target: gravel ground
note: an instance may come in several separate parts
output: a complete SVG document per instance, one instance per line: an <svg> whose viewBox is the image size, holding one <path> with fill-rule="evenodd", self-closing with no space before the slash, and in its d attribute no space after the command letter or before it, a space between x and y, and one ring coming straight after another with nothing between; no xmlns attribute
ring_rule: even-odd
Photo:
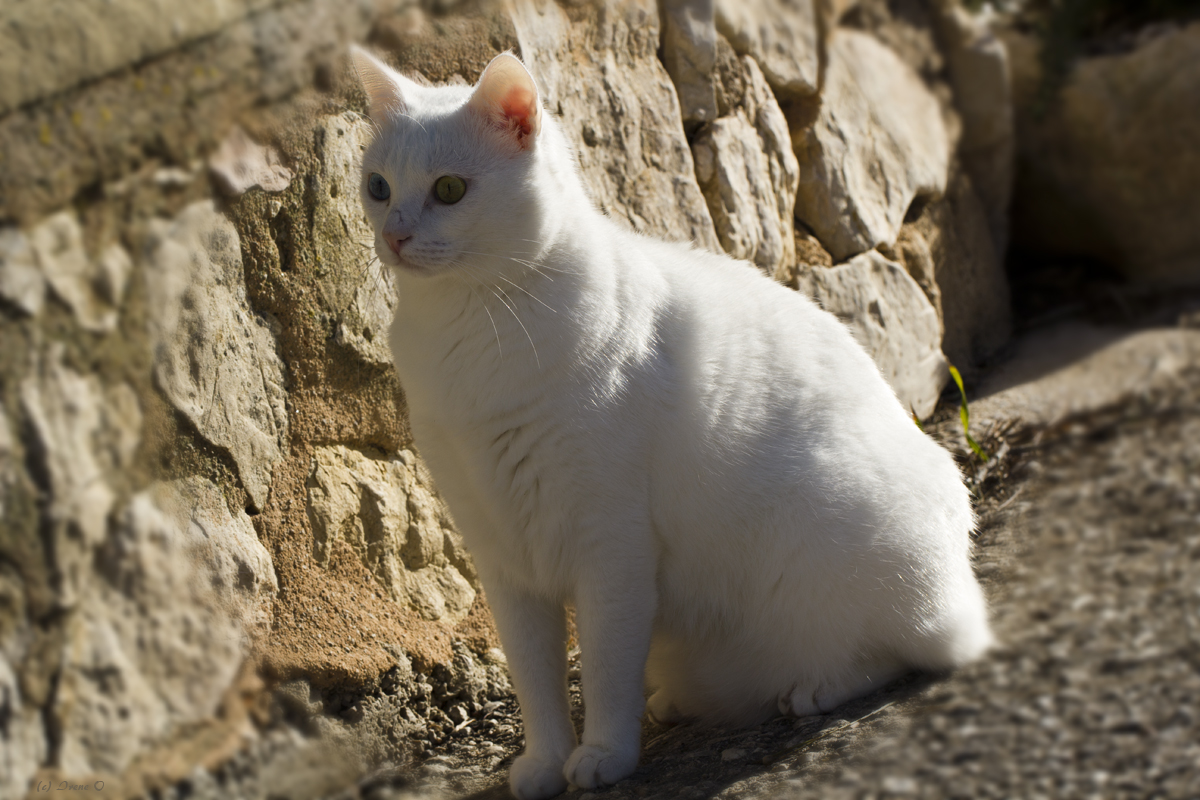
<svg viewBox="0 0 1200 800"><path fill-rule="evenodd" d="M1001 644L982 661L949 676L915 675L828 715L799 720L780 718L745 731L645 725L643 762L632 777L602 792L569 791L564 797L585 800L648 798L753 798L995 797L1200 798L1200 369L1189 369L1167 389L1041 428L997 425L982 438L993 457L987 464L967 462L978 501L977 568L992 603L995 630ZM339 800L432 797L507 798L503 775L522 745L516 703L508 699L461 712L461 726L407 769L377 773L338 795ZM949 404L930 431L950 441L957 411ZM571 685L578 705L577 669Z"/></svg>

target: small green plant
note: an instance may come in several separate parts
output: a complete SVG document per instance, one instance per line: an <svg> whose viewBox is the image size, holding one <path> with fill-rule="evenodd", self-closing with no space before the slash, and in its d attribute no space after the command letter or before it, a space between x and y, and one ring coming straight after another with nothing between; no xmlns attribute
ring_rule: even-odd
<svg viewBox="0 0 1200 800"><path fill-rule="evenodd" d="M984 462L988 461L988 455L969 433L969 408L964 386L960 373L953 365L949 365L949 371L960 393L961 401L959 414L966 440L968 444L976 455Z"/></svg>

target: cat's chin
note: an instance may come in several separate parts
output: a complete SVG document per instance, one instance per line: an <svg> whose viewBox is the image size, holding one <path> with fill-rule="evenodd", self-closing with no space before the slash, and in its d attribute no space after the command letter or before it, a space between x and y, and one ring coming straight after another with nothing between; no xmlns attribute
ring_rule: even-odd
<svg viewBox="0 0 1200 800"><path fill-rule="evenodd" d="M393 257L385 260L381 259L381 263L396 272L407 275L424 276L428 276L434 274L437 270L422 265L416 264L402 258Z"/></svg>

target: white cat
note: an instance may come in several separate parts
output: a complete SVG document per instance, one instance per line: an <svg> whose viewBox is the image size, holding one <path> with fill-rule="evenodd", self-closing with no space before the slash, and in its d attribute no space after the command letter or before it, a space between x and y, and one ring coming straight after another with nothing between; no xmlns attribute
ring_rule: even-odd
<svg viewBox="0 0 1200 800"><path fill-rule="evenodd" d="M821 714L912 669L946 670L978 656L991 642L984 600L968 562L973 512L952 457L918 430L861 346L834 317L740 261L637 235L594 209L580 178L572 151L556 122L542 109L534 80L514 55L496 56L475 86L418 86L358 49L353 56L379 133L364 155L362 196L380 260L394 269L399 298L390 343L407 398L414 437L473 555L497 624L522 710L527 746L510 771L510 788L523 800L616 782L636 768L647 684L649 713L661 721L692 717L734 724L755 723L780 713ZM580 745L570 720L566 684L564 603L576 607L587 718Z"/></svg>

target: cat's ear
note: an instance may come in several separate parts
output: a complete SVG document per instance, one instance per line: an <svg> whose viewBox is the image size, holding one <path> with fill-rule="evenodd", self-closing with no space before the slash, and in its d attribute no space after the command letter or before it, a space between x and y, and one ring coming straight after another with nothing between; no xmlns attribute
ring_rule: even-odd
<svg viewBox="0 0 1200 800"><path fill-rule="evenodd" d="M537 137L541 126L542 112L536 84L532 76L519 59L508 52L495 57L484 70L467 105L470 110L482 116L498 130L522 149L530 149Z"/></svg>
<svg viewBox="0 0 1200 800"><path fill-rule="evenodd" d="M417 86L396 72L367 51L353 44L350 49L352 62L369 102L369 116L377 123L383 122L392 117L404 114L408 106L403 95Z"/></svg>

